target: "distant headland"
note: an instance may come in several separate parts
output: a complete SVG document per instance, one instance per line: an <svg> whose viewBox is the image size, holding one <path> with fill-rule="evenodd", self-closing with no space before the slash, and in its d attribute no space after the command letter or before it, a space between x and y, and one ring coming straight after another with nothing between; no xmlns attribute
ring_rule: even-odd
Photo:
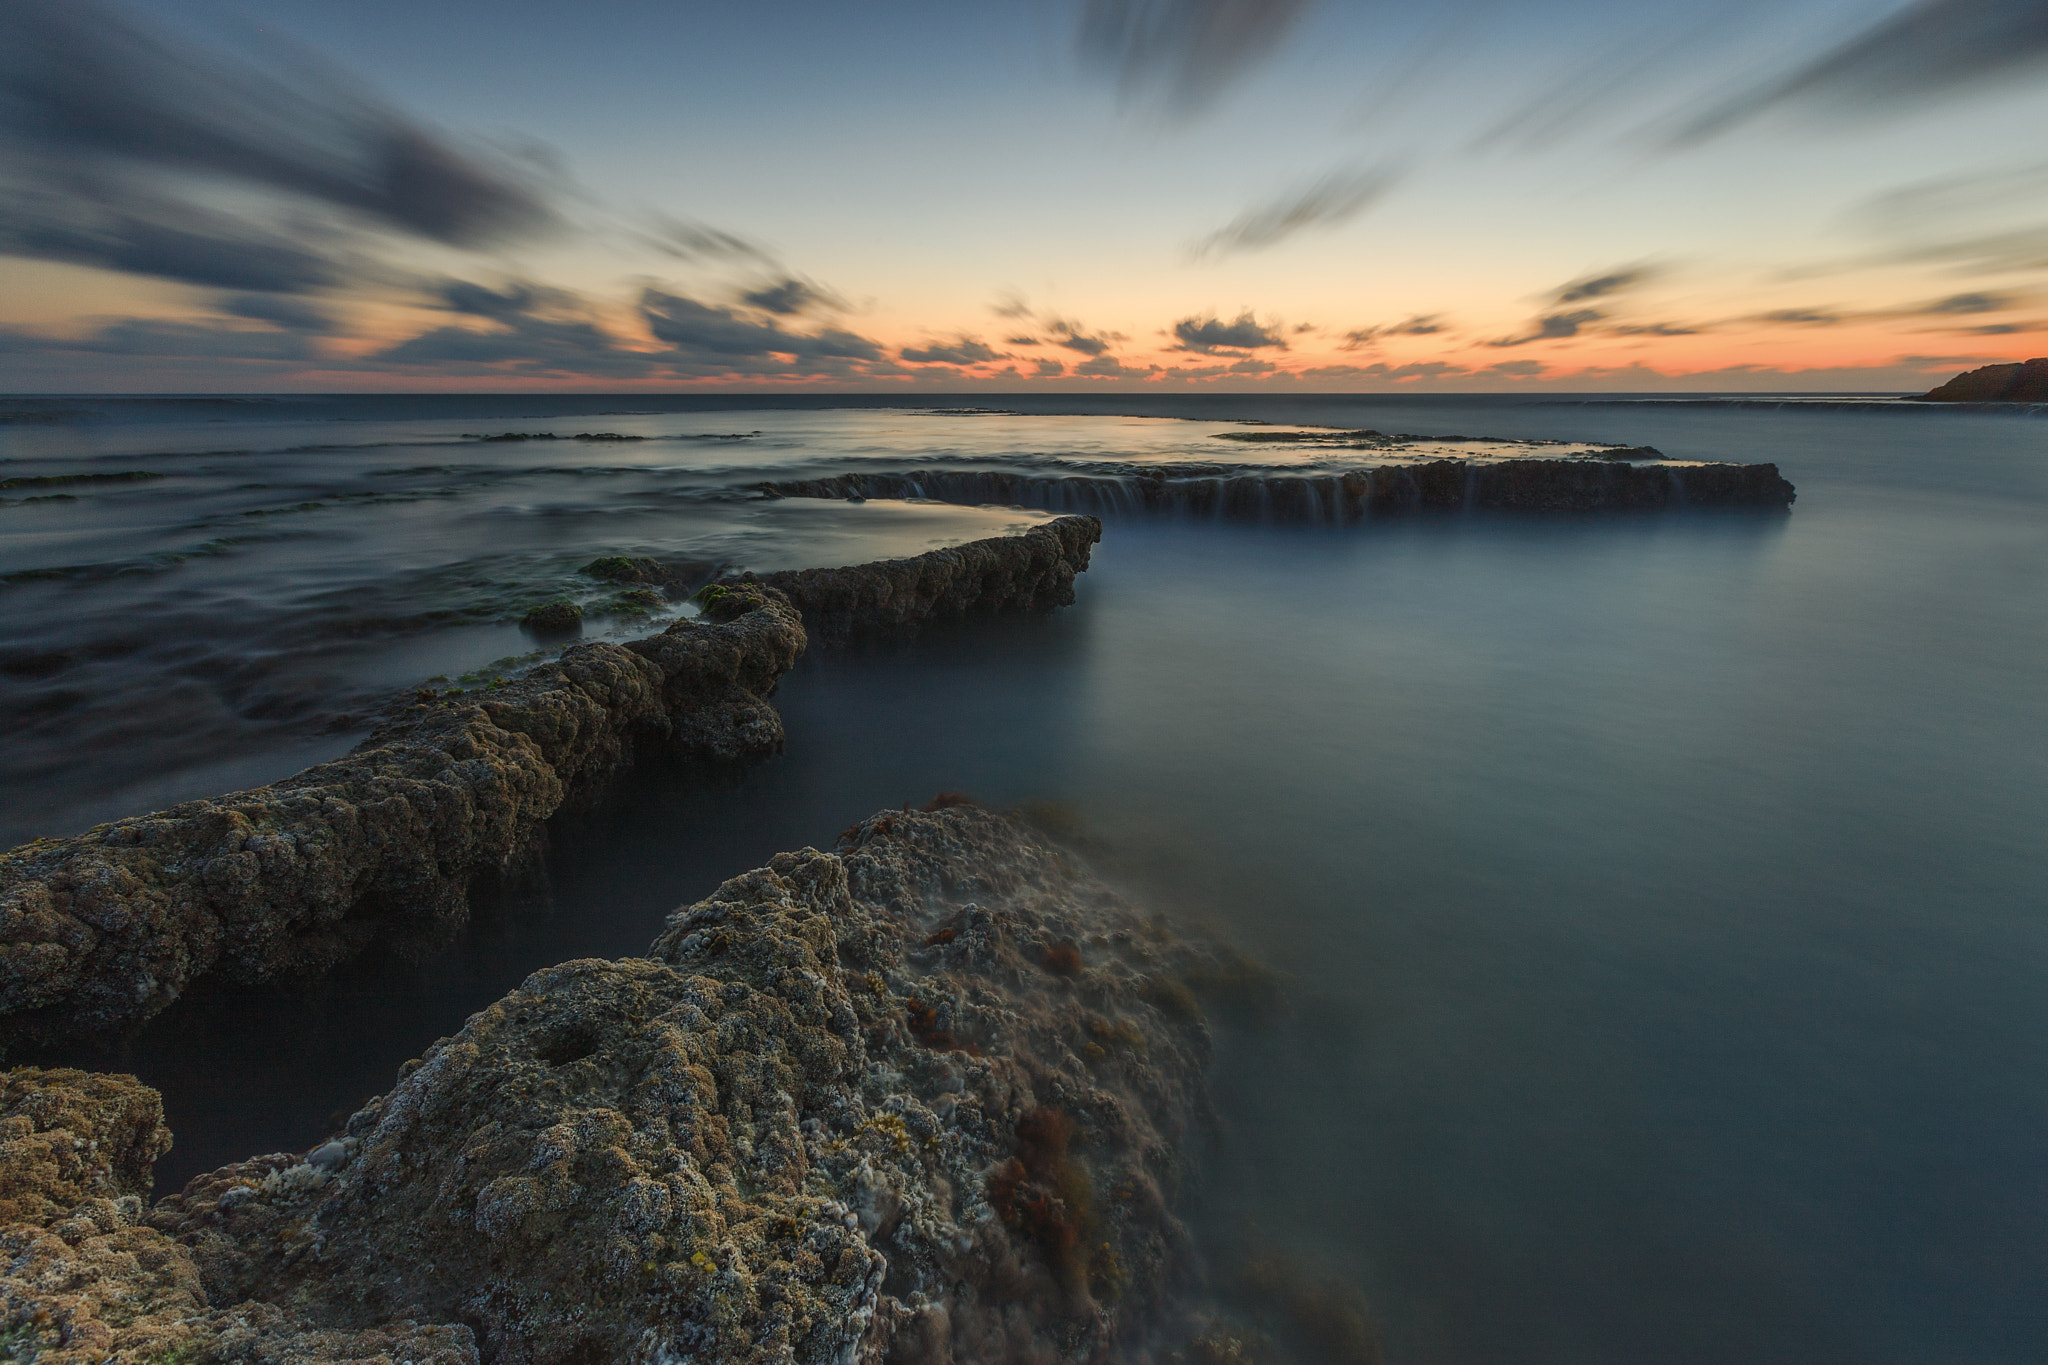
<svg viewBox="0 0 2048 1365"><path fill-rule="evenodd" d="M1982 403L1986 402L2048 403L2048 356L2020 362L1986 366L1964 372L1913 401Z"/></svg>

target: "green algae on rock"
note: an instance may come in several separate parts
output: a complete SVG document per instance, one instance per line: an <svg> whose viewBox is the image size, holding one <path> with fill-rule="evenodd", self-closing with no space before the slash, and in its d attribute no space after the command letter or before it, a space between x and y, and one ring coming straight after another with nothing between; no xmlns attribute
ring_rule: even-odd
<svg viewBox="0 0 2048 1365"><path fill-rule="evenodd" d="M1148 1003L1151 980L1199 974L1208 949L1176 938L1016 819L958 804L934 812L884 812L849 829L832 852L785 853L674 914L645 959L569 962L543 970L401 1071L398 1083L307 1156L262 1156L198 1178L122 1229L160 1253L194 1351L215 1351L216 1322L270 1315L276 1341L319 1330L350 1342L417 1342L412 1360L463 1361L472 1330L483 1358L515 1365L553 1361L877 1365L884 1360L1095 1362L1176 1325L1196 1273L1187 1232L1173 1212L1208 1113L1202 1077L1210 1042L1201 1018ZM51 1294L9 1281L7 1306L16 1323L54 1322ZM1052 943L1080 944L1087 962L1069 976L1039 965ZM0 1201L15 1194L0 1163Z"/></svg>

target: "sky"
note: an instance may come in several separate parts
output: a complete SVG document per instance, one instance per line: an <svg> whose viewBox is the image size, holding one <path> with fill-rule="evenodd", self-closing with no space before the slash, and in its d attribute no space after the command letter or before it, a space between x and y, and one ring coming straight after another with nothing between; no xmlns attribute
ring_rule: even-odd
<svg viewBox="0 0 2048 1365"><path fill-rule="evenodd" d="M1007 4L500 0L0 0L0 392L653 390L1062 391L1909 391L1968 367L2048 352L2048 0L1444 0L1013 0Z"/></svg>

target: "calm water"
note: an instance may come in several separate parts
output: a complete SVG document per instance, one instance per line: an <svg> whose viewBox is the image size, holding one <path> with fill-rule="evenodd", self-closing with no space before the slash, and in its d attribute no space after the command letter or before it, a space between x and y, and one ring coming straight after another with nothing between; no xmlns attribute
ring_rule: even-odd
<svg viewBox="0 0 2048 1365"><path fill-rule="evenodd" d="M329 1113L384 1087L395 1065L546 961L640 950L666 911L780 848L824 843L859 814L945 789L1072 804L1162 904L1216 920L1293 977L1293 1012L1276 1027L1223 1034L1217 1081L1228 1130L1202 1217L1219 1230L1246 1223L1367 1285L1396 1362L2020 1362L2048 1356L2048 991L2048 687L2048 423L2035 416L1818 406L1315 399L1117 400L1062 419L810 410L590 414L645 401L307 404L287 419L327 433L354 415L353 444L519 429L778 434L784 454L751 451L729 469L874 458L1171 458L1232 418L1655 445L1674 457L1776 460L1801 491L1791 516L1383 521L1343 530L1113 522L1076 607L1048 621L961 629L908 645L808 658L781 690L790 753L731 782L646 772L605 810L557 829L548 880L491 909L445 958L418 967L369 962L330 982L185 1005L99 1064L128 1065L165 1090L180 1140L160 1179L321 1136ZM799 508L802 525L763 525L792 506L725 500L716 456L529 444L456 446L457 493L416 502L417 543L386 529L310 568L332 540L211 555L143 573L30 581L0 591L6 649L62 653L118 613L212 591L280 621L311 613L321 573L356 571L355 588L495 554L517 591L554 591L599 549L729 563L957 538L1020 514L888 506ZM0 508L8 567L79 563L154 553L138 527L169 523L148 499L181 496L171 479L77 502ZM171 471L192 416L131 411L89 423L0 430L9 475L56 456ZM515 650L503 625L448 618L366 633L331 666L365 694L415 658L447 671ZM373 455L190 455L217 480L349 489ZM85 701L49 712L35 742L132 776L144 738L94 738ZM21 768L5 784L16 828L119 798ZM251 781L293 766L289 744L344 746L349 737L239 719ZM180 666L145 650L86 663L140 697ZM247 555L268 555L277 592L207 587ZM318 443L249 435L277 414L232 418L210 450ZM518 469L617 466L602 496L570 491L597 478ZM248 634L215 625L220 657L241 658ZM89 690L58 671L5 685ZM390 575L319 566L402 558ZM170 787L191 776L173 760L146 779ZM278 646L287 673L314 646ZM76 521L22 532L51 509Z"/></svg>

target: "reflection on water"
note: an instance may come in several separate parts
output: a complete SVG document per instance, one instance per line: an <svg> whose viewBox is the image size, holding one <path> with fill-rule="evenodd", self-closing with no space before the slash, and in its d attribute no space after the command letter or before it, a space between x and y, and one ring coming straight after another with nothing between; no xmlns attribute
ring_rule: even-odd
<svg viewBox="0 0 2048 1365"><path fill-rule="evenodd" d="M1675 454L1778 459L1802 490L1790 518L1473 519L1324 530L1116 523L1071 609L1050 620L964 628L911 644L806 659L781 689L789 755L727 781L642 772L603 810L561 823L544 885L512 893L442 958L422 966L370 963L332 982L182 1004L116 1058L164 1089L180 1139L166 1176L322 1136L327 1114L385 1086L398 1063L543 962L639 950L667 910L782 848L825 844L855 816L944 790L1069 803L1159 903L1209 918L1292 976L1292 1012L1267 1029L1222 1031L1216 1080L1224 1128L1201 1219L1225 1235L1251 1224L1314 1264L1362 1279L1384 1322L1391 1360L1421 1362L2031 1362L2048 1347L2038 1299L2048 1264L2048 1079L2043 827L2048 824L2048 547L2041 424L1962 417L1556 407L1384 411L1356 403L1331 423L1648 442ZM1306 422L1305 405L1261 404L1253 415Z"/></svg>

